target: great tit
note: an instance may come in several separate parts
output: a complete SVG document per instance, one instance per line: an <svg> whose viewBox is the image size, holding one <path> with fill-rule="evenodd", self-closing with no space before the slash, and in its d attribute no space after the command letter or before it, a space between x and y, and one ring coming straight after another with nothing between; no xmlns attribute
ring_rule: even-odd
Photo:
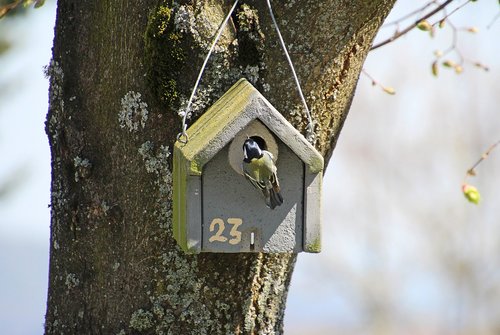
<svg viewBox="0 0 500 335"><path fill-rule="evenodd" d="M251 184L262 192L265 198L265 203L269 208L273 209L283 203L283 199L280 193L280 188L277 176L277 169L274 163L272 154L268 151L261 149L258 143L253 138L248 138L243 145L243 151L244 157L242 167L245 176L251 183Z"/></svg>

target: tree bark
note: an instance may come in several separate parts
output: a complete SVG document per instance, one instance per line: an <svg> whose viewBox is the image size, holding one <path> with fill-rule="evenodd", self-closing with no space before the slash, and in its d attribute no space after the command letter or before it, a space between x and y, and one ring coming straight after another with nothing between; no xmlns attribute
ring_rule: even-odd
<svg viewBox="0 0 500 335"><path fill-rule="evenodd" d="M50 81L50 105L46 125L52 156L50 274L45 334L279 334L283 332L283 318L288 287L296 258L295 254L211 254L185 255L172 238L171 217L171 151L181 125L178 111L185 103L215 32L232 4L221 0L194 1L110 0L59 1L52 60L46 71ZM328 161L348 112L362 65L376 32L396 0L366 1L297 0L274 3L274 11L296 68L315 123L315 145ZM190 123L241 77L249 79L290 122L303 133L307 124L292 76L280 47L264 1L247 1L238 7L223 35L204 75L193 110Z"/></svg>

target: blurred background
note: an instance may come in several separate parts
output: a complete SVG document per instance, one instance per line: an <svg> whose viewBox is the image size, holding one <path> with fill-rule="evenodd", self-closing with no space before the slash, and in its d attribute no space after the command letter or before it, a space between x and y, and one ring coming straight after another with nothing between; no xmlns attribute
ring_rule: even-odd
<svg viewBox="0 0 500 335"><path fill-rule="evenodd" d="M467 202L460 190L465 173L490 145L500 140L500 42L499 3L489 0L469 4L454 14L444 28L436 30L434 39L426 32L414 30L391 44L371 52L365 65L366 72L380 84L395 89L396 95L387 94L366 75L362 74L352 108L325 176L323 208L323 251L319 254L300 254L290 289L285 319L285 334L500 334L500 147L477 168L478 175L467 180L479 188L483 201L477 206ZM56 1L47 1L44 6L0 20L0 334L42 334L47 290L50 218L48 206L50 199L50 155L44 124L47 107L48 80L43 76L43 67L50 61ZM462 74L440 66L438 76L434 77L430 69L437 50L445 50L453 44L454 26L456 34L455 51L440 60L464 61ZM428 1L400 0L386 22L393 22L424 5ZM387 24L376 39L380 42L393 34L398 25ZM490 72L474 66L475 61L489 67ZM417 18L398 23L401 30ZM467 32L469 27L478 27L479 33Z"/></svg>

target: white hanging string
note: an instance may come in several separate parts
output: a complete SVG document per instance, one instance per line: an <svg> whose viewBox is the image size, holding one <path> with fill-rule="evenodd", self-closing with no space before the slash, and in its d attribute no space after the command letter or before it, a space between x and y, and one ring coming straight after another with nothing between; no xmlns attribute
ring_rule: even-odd
<svg viewBox="0 0 500 335"><path fill-rule="evenodd" d="M189 112L195 94L208 61L212 53L215 46L220 38L225 27L234 10L238 4L239 0L235 0L235 1L229 12L220 26L207 55L204 61L199 73L184 113L182 120L182 132L178 134L177 138L179 142L183 143L187 143L189 139L186 131L187 129L186 119Z"/></svg>
<svg viewBox="0 0 500 335"><path fill-rule="evenodd" d="M267 4L269 9L270 15L281 44L281 45L286 57L293 75L296 85L299 94L305 109L307 118L308 118L308 123L306 131L307 131L307 136L308 140L311 140L313 133L313 122L312 118L311 113L308 107L301 88L299 80L288 52L284 41L281 34L271 6L270 0L267 0Z"/></svg>
<svg viewBox="0 0 500 335"><path fill-rule="evenodd" d="M177 140L182 143L187 143L189 139L187 132L187 125L186 120L192 104L193 99L208 61L212 53L214 48L221 36L223 30L236 7L239 1L240 0L235 0L235 1L229 12L221 24L204 61L199 73L191 94L184 112L183 111L182 124L182 132L177 135ZM308 120L308 124L306 130L308 140L311 140L314 133L312 116L305 99L301 88L300 83L280 31L273 12L270 0L267 0L267 4L269 9L270 15L281 44L283 50L293 75L297 88L299 94L305 109Z"/></svg>

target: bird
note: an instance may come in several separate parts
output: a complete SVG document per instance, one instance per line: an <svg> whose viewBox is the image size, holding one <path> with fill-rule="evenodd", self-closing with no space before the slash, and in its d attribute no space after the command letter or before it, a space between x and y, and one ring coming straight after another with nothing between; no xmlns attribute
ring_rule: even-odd
<svg viewBox="0 0 500 335"><path fill-rule="evenodd" d="M264 196L266 205L270 208L273 209L283 204L283 198L280 192L279 182L277 176L277 169L275 164L273 155L269 151L262 149L257 142L252 138L247 138L243 145L243 158L242 169L247 180L256 188L261 191Z"/></svg>

